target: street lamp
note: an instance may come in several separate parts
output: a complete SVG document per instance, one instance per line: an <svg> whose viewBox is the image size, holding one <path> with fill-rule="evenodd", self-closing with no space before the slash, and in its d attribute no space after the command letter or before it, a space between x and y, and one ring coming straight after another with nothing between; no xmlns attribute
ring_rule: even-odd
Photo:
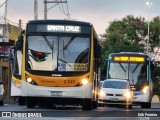
<svg viewBox="0 0 160 120"><path fill-rule="evenodd" d="M152 2L148 1L147 0L146 4L149 8L148 23L148 33L147 46L147 56L149 53L149 37L150 39L149 34L149 28L150 16L150 7L152 4Z"/></svg>

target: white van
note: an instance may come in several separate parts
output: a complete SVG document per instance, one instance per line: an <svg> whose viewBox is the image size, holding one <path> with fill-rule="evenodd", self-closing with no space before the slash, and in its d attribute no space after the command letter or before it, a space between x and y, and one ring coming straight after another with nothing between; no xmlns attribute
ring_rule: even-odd
<svg viewBox="0 0 160 120"><path fill-rule="evenodd" d="M4 105L3 100L4 88L3 83L4 82L0 81L0 106L3 106Z"/></svg>

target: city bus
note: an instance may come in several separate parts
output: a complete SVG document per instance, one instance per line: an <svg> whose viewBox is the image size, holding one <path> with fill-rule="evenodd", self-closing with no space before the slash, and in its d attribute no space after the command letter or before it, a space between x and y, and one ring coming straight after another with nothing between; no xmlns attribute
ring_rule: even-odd
<svg viewBox="0 0 160 120"><path fill-rule="evenodd" d="M133 92L133 104L141 105L141 108L151 108L152 90L151 71L151 65L150 58L149 56L142 53L126 52L122 52L124 53L113 53L109 55L107 62L107 71L106 78L109 79L125 79L129 81L131 88Z"/></svg>
<svg viewBox="0 0 160 120"><path fill-rule="evenodd" d="M15 46L13 46L10 51L9 63L10 69L11 78L10 81L10 96L14 99L14 103L18 103L20 105L24 105L25 101L26 100L22 97L21 96L21 75L22 59L22 51L15 48Z"/></svg>
<svg viewBox="0 0 160 120"><path fill-rule="evenodd" d="M97 107L97 103L98 99L100 75L100 66L101 48L98 37L92 24L87 22L67 20L32 20L27 23L25 31L20 35L18 40L16 44L16 49L22 50L22 54L21 83L21 96L26 98L27 100L26 104L28 108L33 108L38 105L39 106L43 105L51 106L57 104L69 105L70 104L77 105L81 105L83 110L89 110Z"/></svg>

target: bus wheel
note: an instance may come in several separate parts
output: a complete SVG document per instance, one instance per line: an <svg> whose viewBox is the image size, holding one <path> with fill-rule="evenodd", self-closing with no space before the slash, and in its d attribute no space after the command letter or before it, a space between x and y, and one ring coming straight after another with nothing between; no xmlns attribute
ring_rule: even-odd
<svg viewBox="0 0 160 120"><path fill-rule="evenodd" d="M0 106L3 106L4 104L2 99L0 102Z"/></svg>
<svg viewBox="0 0 160 120"><path fill-rule="evenodd" d="M125 106L128 108L126 109L132 109L132 105Z"/></svg>
<svg viewBox="0 0 160 120"><path fill-rule="evenodd" d="M141 108L151 108L151 102L144 102L146 103L141 103Z"/></svg>
<svg viewBox="0 0 160 120"><path fill-rule="evenodd" d="M25 98L21 97L19 97L18 100L18 104L21 105L25 105Z"/></svg>
<svg viewBox="0 0 160 120"><path fill-rule="evenodd" d="M90 99L84 99L82 105L82 110L91 110L92 108L92 100Z"/></svg>
<svg viewBox="0 0 160 120"><path fill-rule="evenodd" d="M27 107L30 108L34 108L36 103L35 102L34 98L27 98Z"/></svg>
<svg viewBox="0 0 160 120"><path fill-rule="evenodd" d="M151 102L147 102L149 103L146 103L146 108L151 108Z"/></svg>
<svg viewBox="0 0 160 120"><path fill-rule="evenodd" d="M93 101L92 105L93 103L93 108L97 108L98 106L98 102L97 101Z"/></svg>
<svg viewBox="0 0 160 120"><path fill-rule="evenodd" d="M101 103L98 103L98 107L105 107L105 104Z"/></svg>

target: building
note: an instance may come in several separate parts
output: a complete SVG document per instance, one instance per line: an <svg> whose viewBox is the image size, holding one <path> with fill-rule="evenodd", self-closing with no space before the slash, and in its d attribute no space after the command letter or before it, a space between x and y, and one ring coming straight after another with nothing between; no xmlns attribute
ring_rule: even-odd
<svg viewBox="0 0 160 120"><path fill-rule="evenodd" d="M4 97L6 100L9 96L9 95L10 75L12 75L8 72L10 72L9 61L10 50L13 45L14 47L15 41L16 41L21 30L19 27L9 24L5 25L7 24L0 24L0 81L3 81L5 93Z"/></svg>

